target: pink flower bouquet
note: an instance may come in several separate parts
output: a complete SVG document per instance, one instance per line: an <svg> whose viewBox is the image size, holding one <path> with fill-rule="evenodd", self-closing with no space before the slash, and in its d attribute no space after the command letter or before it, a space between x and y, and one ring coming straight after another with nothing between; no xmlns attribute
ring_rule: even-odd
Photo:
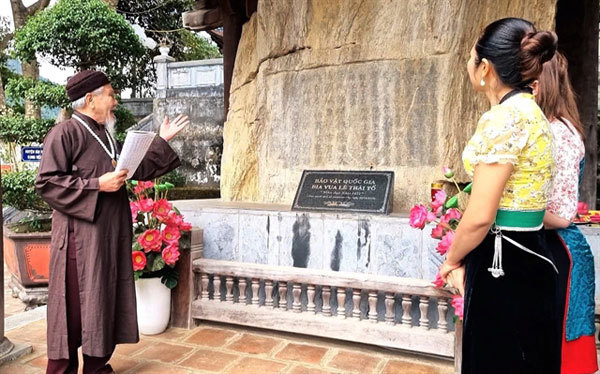
<svg viewBox="0 0 600 374"><path fill-rule="evenodd" d="M436 224L431 232L431 237L440 241L435 249L441 256L445 256L449 249L454 238L456 228L462 216L462 212L458 208L458 194L449 198L444 190L441 190L436 192L430 205L417 204L410 210L409 219L409 223L411 227L423 230L427 224ZM461 190L454 178L454 172L445 166L442 170L446 178L455 184L459 192L470 193L471 189L470 184ZM451 303L454 308L456 317L462 320L463 310L463 298L456 294ZM436 278L433 282L436 288L443 288L445 285L438 271Z"/></svg>
<svg viewBox="0 0 600 374"><path fill-rule="evenodd" d="M191 230L191 225L183 220L181 213L167 201L168 190L174 187L169 183L160 183L157 179L155 182L149 181L134 181L128 182L128 189L132 197L130 204L134 233L132 248L132 256L134 275L136 280L140 278L161 277L161 282L171 289L177 285L178 275L174 267L180 256L179 242L183 232Z"/></svg>

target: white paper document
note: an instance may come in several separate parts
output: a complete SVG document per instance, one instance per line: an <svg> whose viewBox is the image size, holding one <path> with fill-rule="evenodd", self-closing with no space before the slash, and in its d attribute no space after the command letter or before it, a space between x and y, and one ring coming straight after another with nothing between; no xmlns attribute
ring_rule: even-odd
<svg viewBox="0 0 600 374"><path fill-rule="evenodd" d="M131 178L145 156L156 134L154 132L140 131L129 131L127 134L115 171L119 171L124 169L128 169L127 179Z"/></svg>

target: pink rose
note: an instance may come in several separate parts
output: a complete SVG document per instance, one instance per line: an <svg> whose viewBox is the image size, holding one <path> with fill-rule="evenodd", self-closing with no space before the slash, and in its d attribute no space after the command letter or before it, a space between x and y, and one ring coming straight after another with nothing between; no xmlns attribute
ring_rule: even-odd
<svg viewBox="0 0 600 374"><path fill-rule="evenodd" d="M132 254L133 270L135 271L142 270L145 268L147 259L144 252L140 251L133 251Z"/></svg>
<svg viewBox="0 0 600 374"><path fill-rule="evenodd" d="M443 287L445 283L444 282L439 272L436 274L436 278L435 281L431 282L436 286L434 287L438 288L438 289Z"/></svg>
<svg viewBox="0 0 600 374"><path fill-rule="evenodd" d="M440 255L445 255L449 249L454 238L455 233L451 230L449 230L442 238L438 245L436 249Z"/></svg>
<svg viewBox="0 0 600 374"><path fill-rule="evenodd" d="M431 235L431 237L435 239L442 239L442 238L444 235L444 227L440 224L439 224L432 230Z"/></svg>
<svg viewBox="0 0 600 374"><path fill-rule="evenodd" d="M133 224L137 222L137 216L139 212L139 208L136 202L131 202L130 205L131 212Z"/></svg>
<svg viewBox="0 0 600 374"><path fill-rule="evenodd" d="M162 237L162 241L168 244L172 244L178 242L181 236L180 232L178 227L172 226L167 226L161 233Z"/></svg>
<svg viewBox="0 0 600 374"><path fill-rule="evenodd" d="M463 320L464 308L464 298L458 295L454 295L451 304L455 311L455 315L461 320Z"/></svg>
<svg viewBox="0 0 600 374"><path fill-rule="evenodd" d="M434 200L431 204L431 207L433 211L437 211L440 207L444 205L446 200L447 196L446 192L443 190L438 190L435 195Z"/></svg>
<svg viewBox="0 0 600 374"><path fill-rule="evenodd" d="M165 220L168 216L169 212L171 211L172 205L168 203L166 199L161 199L157 201L156 201L153 206L153 216L161 221Z"/></svg>
<svg viewBox="0 0 600 374"><path fill-rule="evenodd" d="M445 223L449 223L452 220L459 220L462 218L462 214L459 210L455 208L450 208L441 218L441 222Z"/></svg>
<svg viewBox="0 0 600 374"><path fill-rule="evenodd" d="M427 220L428 216L428 211L426 207L421 204L416 204L410 211L409 218L409 222L410 226L414 228L423 229Z"/></svg>
<svg viewBox="0 0 600 374"><path fill-rule="evenodd" d="M600 214L595 214L590 216L590 222L593 223L600 223Z"/></svg>
<svg viewBox="0 0 600 374"><path fill-rule="evenodd" d="M144 189L148 189L153 188L155 184L154 183L153 181L142 181L138 182L138 185L141 185Z"/></svg>
<svg viewBox="0 0 600 374"><path fill-rule="evenodd" d="M153 209L154 203L153 199L149 198L144 198L146 199L140 199L137 203L139 210L146 213L152 211Z"/></svg>
<svg viewBox="0 0 600 374"><path fill-rule="evenodd" d="M160 251L162 244L161 236L159 231L155 229L150 229L141 234L137 239L137 242L141 245L145 252L156 251L156 252Z"/></svg>
<svg viewBox="0 0 600 374"><path fill-rule="evenodd" d="M177 246L173 245L168 245L162 252L162 257L166 265L171 265L171 266L175 264L178 259L180 255L180 253Z"/></svg>
<svg viewBox="0 0 600 374"><path fill-rule="evenodd" d="M577 214L581 216L587 215L589 214L588 205L584 202L578 202L577 209Z"/></svg>

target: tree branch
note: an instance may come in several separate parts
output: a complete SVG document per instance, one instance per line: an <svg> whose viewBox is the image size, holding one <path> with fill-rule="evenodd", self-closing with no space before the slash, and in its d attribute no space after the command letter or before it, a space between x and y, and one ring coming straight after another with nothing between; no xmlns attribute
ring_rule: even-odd
<svg viewBox="0 0 600 374"><path fill-rule="evenodd" d="M0 52L4 50L12 39L14 35L13 33L5 33L0 39Z"/></svg>
<svg viewBox="0 0 600 374"><path fill-rule="evenodd" d="M44 9L49 5L50 1L51 0L38 0L37 2L33 4L26 8L27 10L27 14L30 16L35 14L35 13Z"/></svg>

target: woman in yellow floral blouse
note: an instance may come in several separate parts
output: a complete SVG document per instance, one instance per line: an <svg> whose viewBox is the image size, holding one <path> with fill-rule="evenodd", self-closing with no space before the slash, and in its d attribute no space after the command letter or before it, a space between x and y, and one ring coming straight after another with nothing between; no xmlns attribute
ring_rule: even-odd
<svg viewBox="0 0 600 374"><path fill-rule="evenodd" d="M440 270L442 277L461 291L465 297L463 334L462 373L538 373L551 374L560 372L560 335L557 328L555 295L556 271L550 252L546 248L542 225L551 185L553 161L552 152L552 137L547 119L534 100L528 87L541 73L543 63L552 57L556 49L557 36L550 32L537 32L530 22L516 18L506 18L494 22L487 26L473 48L467 68L474 89L485 94L492 108L482 116L474 134L463 152L465 170L473 177L472 194L445 261Z"/></svg>

